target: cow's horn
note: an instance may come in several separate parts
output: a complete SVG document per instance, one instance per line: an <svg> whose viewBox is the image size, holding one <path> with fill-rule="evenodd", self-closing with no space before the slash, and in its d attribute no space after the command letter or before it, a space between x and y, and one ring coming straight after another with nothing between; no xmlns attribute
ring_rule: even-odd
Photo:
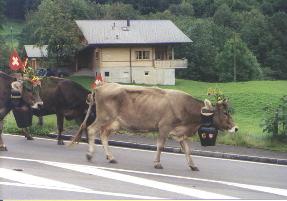
<svg viewBox="0 0 287 201"><path fill-rule="evenodd" d="M211 102L207 99L205 99L204 102L206 108L210 110L213 110L213 107Z"/></svg>
<svg viewBox="0 0 287 201"><path fill-rule="evenodd" d="M21 93L22 95L22 91L23 89L22 85L19 81L15 81L11 83L11 85L12 89Z"/></svg>

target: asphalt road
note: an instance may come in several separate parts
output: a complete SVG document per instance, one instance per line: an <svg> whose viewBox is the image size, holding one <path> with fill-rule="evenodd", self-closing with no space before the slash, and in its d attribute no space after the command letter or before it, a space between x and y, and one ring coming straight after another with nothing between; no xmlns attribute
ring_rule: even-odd
<svg viewBox="0 0 287 201"><path fill-rule="evenodd" d="M4 140L8 148L8 152L0 152L0 199L100 199L261 199L287 199L287 166L249 162L193 156L194 162L199 168L200 172L193 172L186 166L184 155L167 153L162 153L162 164L165 169L159 170L153 168L153 160L156 152L114 147L110 147L119 164L110 164L106 160L101 146L96 145L96 154L92 162L87 162L85 156L88 147L87 144L80 144L70 148L63 146L56 145L56 141L38 138L34 141L26 141L23 137L8 135L4 135Z"/></svg>

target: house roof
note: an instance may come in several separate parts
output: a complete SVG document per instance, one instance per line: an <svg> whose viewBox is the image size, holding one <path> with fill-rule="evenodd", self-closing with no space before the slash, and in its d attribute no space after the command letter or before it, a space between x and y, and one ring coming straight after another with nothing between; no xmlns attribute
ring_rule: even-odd
<svg viewBox="0 0 287 201"><path fill-rule="evenodd" d="M81 31L86 39L88 44L147 44L170 43L183 43L192 42L174 23L169 20L129 20L131 26L127 26L128 20L77 20L76 22Z"/></svg>
<svg viewBox="0 0 287 201"><path fill-rule="evenodd" d="M45 45L40 47L33 45L24 45L25 50L28 57L29 58L35 58L48 57L48 49L47 51L48 45Z"/></svg>

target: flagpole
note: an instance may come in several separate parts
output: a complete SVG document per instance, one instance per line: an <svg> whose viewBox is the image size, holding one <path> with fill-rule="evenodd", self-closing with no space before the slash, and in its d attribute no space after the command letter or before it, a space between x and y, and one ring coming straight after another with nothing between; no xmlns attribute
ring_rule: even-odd
<svg viewBox="0 0 287 201"><path fill-rule="evenodd" d="M10 29L11 33L11 53L13 50L13 27L11 25Z"/></svg>

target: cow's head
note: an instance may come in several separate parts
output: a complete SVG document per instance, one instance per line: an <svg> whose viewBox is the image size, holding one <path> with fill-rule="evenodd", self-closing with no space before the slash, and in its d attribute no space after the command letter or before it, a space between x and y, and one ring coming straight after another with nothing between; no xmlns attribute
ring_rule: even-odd
<svg viewBox="0 0 287 201"><path fill-rule="evenodd" d="M213 105L208 101L205 101L205 107L209 108L214 113L213 118L213 122L214 126L220 130L226 130L231 133L237 132L239 128L235 124L231 116L228 104L229 103L225 100L221 100L223 101L218 101L215 106L211 106Z"/></svg>
<svg viewBox="0 0 287 201"><path fill-rule="evenodd" d="M23 101L32 107L32 108L37 109L43 105L43 103L40 97L39 93L40 89L40 85L38 84L35 85L32 81L28 80L16 80L18 81L14 81L11 85L12 89L12 94L13 92L15 93L16 91L20 98L21 97Z"/></svg>

